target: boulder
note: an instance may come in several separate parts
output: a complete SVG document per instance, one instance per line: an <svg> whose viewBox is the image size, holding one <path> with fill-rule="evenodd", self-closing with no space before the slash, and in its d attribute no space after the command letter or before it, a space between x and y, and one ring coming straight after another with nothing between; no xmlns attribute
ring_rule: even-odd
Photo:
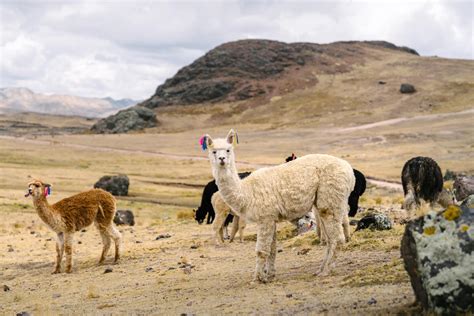
<svg viewBox="0 0 474 316"><path fill-rule="evenodd" d="M474 195L472 199L468 199L460 206L453 205L438 213L433 211L424 216L409 222L406 226L404 235L401 244L401 254L403 258L405 267L410 277L411 282L417 300L426 311L442 315L454 315L474 312L473 290L474 286L474 244L473 240L474 232L473 222L474 218L474 212L473 205Z"/></svg>
<svg viewBox="0 0 474 316"><path fill-rule="evenodd" d="M134 215L132 211L130 210L117 210L117 211L113 220L116 225L123 225L134 226L135 222L134 219Z"/></svg>
<svg viewBox="0 0 474 316"><path fill-rule="evenodd" d="M370 214L365 216L358 221L357 226L355 231L362 230L362 229L381 230L387 230L392 228L392 221L387 215L379 213L374 213L376 214Z"/></svg>
<svg viewBox="0 0 474 316"><path fill-rule="evenodd" d="M157 126L158 122L154 111L142 106L136 106L120 111L113 115L99 121L90 128L92 132L100 134L108 134L125 133L136 130L143 130L143 129Z"/></svg>
<svg viewBox="0 0 474 316"><path fill-rule="evenodd" d="M407 94L416 92L416 91L415 87L412 84L404 83L400 85L400 92L403 94Z"/></svg>
<svg viewBox="0 0 474 316"><path fill-rule="evenodd" d="M94 184L94 188L100 188L116 196L127 196L128 194L129 182L129 178L125 175L119 175L117 176L105 176L101 177L99 181Z"/></svg>
<svg viewBox="0 0 474 316"><path fill-rule="evenodd" d="M474 194L474 176L457 176L453 184L453 187L457 201L462 201L468 197L469 196Z"/></svg>

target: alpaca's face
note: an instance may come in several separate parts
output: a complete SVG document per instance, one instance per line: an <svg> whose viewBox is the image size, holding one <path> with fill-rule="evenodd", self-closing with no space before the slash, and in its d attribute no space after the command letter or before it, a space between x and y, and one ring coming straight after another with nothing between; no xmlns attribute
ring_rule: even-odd
<svg viewBox="0 0 474 316"><path fill-rule="evenodd" d="M212 165L216 168L225 168L233 162L234 158L233 148L232 144L230 144L224 139L217 139L213 141L213 146L209 148L209 158Z"/></svg>
<svg viewBox="0 0 474 316"><path fill-rule="evenodd" d="M45 191L50 185L49 184L45 184L41 181L37 180L34 181L29 183L27 192L25 195L25 197L27 197L31 195L33 198L37 198L43 195L46 196Z"/></svg>
<svg viewBox="0 0 474 316"><path fill-rule="evenodd" d="M206 145L205 147L208 149L208 153L211 164L215 170L226 168L234 164L234 156L233 147L237 142L237 134L232 130L230 130L228 135L227 135L226 139L221 138L213 140L209 135L205 135L203 139Z"/></svg>

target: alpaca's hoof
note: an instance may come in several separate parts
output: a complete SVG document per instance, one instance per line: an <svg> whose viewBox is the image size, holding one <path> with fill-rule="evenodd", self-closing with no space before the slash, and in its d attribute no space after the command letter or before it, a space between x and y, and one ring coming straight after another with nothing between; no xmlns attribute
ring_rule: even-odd
<svg viewBox="0 0 474 316"><path fill-rule="evenodd" d="M61 273L60 269L56 269L51 273L54 274L60 274Z"/></svg>
<svg viewBox="0 0 474 316"><path fill-rule="evenodd" d="M351 237L346 237L345 240L346 243L349 243L351 239Z"/></svg>
<svg viewBox="0 0 474 316"><path fill-rule="evenodd" d="M65 272L69 274L72 273L72 268L68 268L68 270L67 268Z"/></svg>
<svg viewBox="0 0 474 316"><path fill-rule="evenodd" d="M120 257L116 257L114 260L114 264L118 264L120 261Z"/></svg>

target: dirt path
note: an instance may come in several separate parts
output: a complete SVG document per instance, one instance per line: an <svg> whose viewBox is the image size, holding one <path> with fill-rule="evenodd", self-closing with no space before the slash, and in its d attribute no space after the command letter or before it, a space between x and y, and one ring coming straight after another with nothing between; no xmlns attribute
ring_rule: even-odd
<svg viewBox="0 0 474 316"><path fill-rule="evenodd" d="M403 122L411 121L424 120L430 120L449 117L461 115L472 114L474 113L474 109L465 110L465 111L450 113L432 114L424 115L413 117L403 117L376 122L357 126L348 128L339 129L337 132L350 132L369 129L376 127L391 125Z"/></svg>

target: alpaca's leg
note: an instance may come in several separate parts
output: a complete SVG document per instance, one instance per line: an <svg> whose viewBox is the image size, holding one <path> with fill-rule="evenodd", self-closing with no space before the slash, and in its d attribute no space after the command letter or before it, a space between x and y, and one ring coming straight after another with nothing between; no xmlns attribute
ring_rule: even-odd
<svg viewBox="0 0 474 316"><path fill-rule="evenodd" d="M320 241L320 244L324 245L325 244L327 239L326 236L326 232L324 231L324 227L325 226L321 225L321 220L318 212L315 207L314 209L313 207L313 213L315 217L316 221L316 228L318 237Z"/></svg>
<svg viewBox="0 0 474 316"><path fill-rule="evenodd" d="M216 209L216 217L213 223L213 229L216 242L217 246L223 243L224 242L223 237L223 227L225 220L227 216L227 212L220 212L222 211Z"/></svg>
<svg viewBox="0 0 474 316"><path fill-rule="evenodd" d="M263 283L268 282L268 271L266 270L267 266L267 262L271 254L272 244L276 227L276 223L273 221L269 221L267 222L259 223L257 230L257 238L256 251L257 255L255 276L254 279Z"/></svg>
<svg viewBox="0 0 474 316"><path fill-rule="evenodd" d="M119 261L120 257L120 247L122 236L121 234L115 226L111 224L107 230L107 233L108 231L110 237L113 239L115 247L115 254L114 261L115 263Z"/></svg>
<svg viewBox="0 0 474 316"><path fill-rule="evenodd" d="M73 237L73 233L69 232L68 232L64 234L64 242L65 246L64 248L66 256L66 273L71 273L72 271L72 251Z"/></svg>
<svg viewBox="0 0 474 316"><path fill-rule="evenodd" d="M62 232L57 234L56 249L57 255L56 260L56 264L55 269L53 272L53 274L60 273L61 271L61 264L64 252L64 235Z"/></svg>
<svg viewBox="0 0 474 316"><path fill-rule="evenodd" d="M266 267L267 272L268 276L268 279L271 280L275 277L276 272L275 268L276 250L276 243L277 237L276 230L275 228L273 235L271 246L270 255L267 260Z"/></svg>
<svg viewBox="0 0 474 316"><path fill-rule="evenodd" d="M100 265L104 262L111 245L111 237L109 233L108 234L107 229L101 226L96 223L96 226L99 230L99 232L101 236L103 244L103 248L101 256L99 260L99 265Z"/></svg>
<svg viewBox="0 0 474 316"><path fill-rule="evenodd" d="M325 257L322 264L318 275L328 275L330 271L330 267L331 261L335 253L336 247L338 242L343 243L345 242L345 239L342 226L342 219L337 217L330 211L324 209L320 211L321 226L322 226L327 238L327 245Z"/></svg>
<svg viewBox="0 0 474 316"><path fill-rule="evenodd" d="M235 214L234 219L232 225L232 227L230 237L230 242L234 242L233 241L237 232L239 228L239 220L240 220L239 216L236 216Z"/></svg>
<svg viewBox="0 0 474 316"><path fill-rule="evenodd" d="M239 232L240 242L243 242L244 240L243 232L246 226L246 221L244 216L240 216L239 219Z"/></svg>
<svg viewBox="0 0 474 316"><path fill-rule="evenodd" d="M350 240L350 230L349 217L347 211L344 215L343 220L343 228L345 240L347 242L351 241Z"/></svg>

